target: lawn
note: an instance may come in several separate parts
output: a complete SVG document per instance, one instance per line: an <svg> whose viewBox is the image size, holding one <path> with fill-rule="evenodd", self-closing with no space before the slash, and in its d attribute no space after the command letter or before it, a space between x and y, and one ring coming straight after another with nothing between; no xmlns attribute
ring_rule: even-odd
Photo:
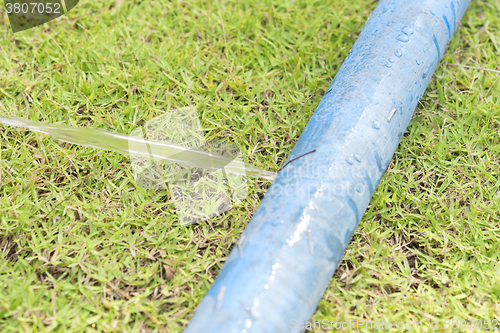
<svg viewBox="0 0 500 333"><path fill-rule="evenodd" d="M283 163L349 51L377 2L364 0L210 1L82 1L66 16L33 29L13 34L4 11L0 17L0 114L83 127L100 128L128 134L151 119L178 108L196 106L207 142L224 141L238 145L248 163L276 172ZM136 184L128 156L58 142L43 134L0 126L0 331L5 332L182 332L272 182L250 178L248 196L238 206L220 216L194 225L181 226L167 190L145 190ZM402 322L461 319L500 320L500 1L474 0L427 90L312 320L358 320Z"/></svg>

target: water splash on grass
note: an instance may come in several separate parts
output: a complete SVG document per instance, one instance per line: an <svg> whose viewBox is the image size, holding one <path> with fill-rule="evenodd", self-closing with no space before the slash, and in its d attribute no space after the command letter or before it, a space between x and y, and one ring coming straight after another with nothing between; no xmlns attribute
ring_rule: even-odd
<svg viewBox="0 0 500 333"><path fill-rule="evenodd" d="M0 124L16 127L26 128L36 132L47 134L58 140L87 147L118 152L128 155L151 157L178 163L182 165L211 170L215 170L223 168L226 172L238 175L244 175L250 177L272 180L276 177L276 173L255 167L242 161L235 161L231 158L211 153L203 150L191 149L180 145L157 141L149 140L135 136L130 136L97 129L81 128L58 124L44 123L15 117L5 118L0 116ZM147 150L131 150L135 145L130 145L130 143L136 143L138 147L148 146L152 148L151 152Z"/></svg>
<svg viewBox="0 0 500 333"><path fill-rule="evenodd" d="M132 161L131 165L137 185L147 189L160 190L169 189L174 204L181 224L192 224L222 214L243 200L247 194L247 185L246 176L274 180L276 174L250 165L242 161L239 147L226 143L206 143L195 108L188 107L171 111L149 121L142 127L134 130L130 136L101 130L75 127L59 124L45 123L13 117L9 118L0 117L0 124L25 128L52 136L55 139L78 145L117 152L130 156Z"/></svg>

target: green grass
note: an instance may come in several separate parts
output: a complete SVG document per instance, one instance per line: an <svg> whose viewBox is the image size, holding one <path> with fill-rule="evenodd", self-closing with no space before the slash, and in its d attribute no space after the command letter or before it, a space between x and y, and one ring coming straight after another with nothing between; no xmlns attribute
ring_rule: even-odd
<svg viewBox="0 0 500 333"><path fill-rule="evenodd" d="M276 172L293 146L376 4L365 0L285 1L155 2L125 1L82 1L68 16L13 36L5 16L0 29L0 114L127 133L171 109L196 104L207 141L226 141L238 144L250 163ZM135 184L128 157L57 142L42 134L2 127L0 134L0 322L1 332L134 332L183 331L271 182L251 180L246 201L220 217L192 226L180 226L166 191L143 190ZM428 89L336 273L312 320L424 321L439 319L500 319L500 88L499 73L470 67L500 70L500 5L499 1L474 1Z"/></svg>

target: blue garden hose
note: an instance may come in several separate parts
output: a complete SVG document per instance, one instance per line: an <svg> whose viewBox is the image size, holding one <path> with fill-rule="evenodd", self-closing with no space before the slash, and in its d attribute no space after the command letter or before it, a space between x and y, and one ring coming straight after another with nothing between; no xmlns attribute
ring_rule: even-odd
<svg viewBox="0 0 500 333"><path fill-rule="evenodd" d="M202 301L185 332L247 333L252 332L300 332L304 329L292 323L307 322L313 314L372 196L394 153L415 109L471 0L381 0L374 11L287 160L291 162L279 173L209 291Z"/></svg>

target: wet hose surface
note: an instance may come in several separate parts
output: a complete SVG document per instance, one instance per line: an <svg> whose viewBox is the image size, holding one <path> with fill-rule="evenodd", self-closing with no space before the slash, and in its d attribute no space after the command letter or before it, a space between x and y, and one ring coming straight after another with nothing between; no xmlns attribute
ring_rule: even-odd
<svg viewBox="0 0 500 333"><path fill-rule="evenodd" d="M306 330L292 323L306 322L313 314L398 145L407 126L469 4L470 0L381 0L377 6L288 158L291 163L279 173L209 291L202 301L185 332L223 332L227 333L272 332L300 332ZM295 159L312 151L316 152Z"/></svg>

